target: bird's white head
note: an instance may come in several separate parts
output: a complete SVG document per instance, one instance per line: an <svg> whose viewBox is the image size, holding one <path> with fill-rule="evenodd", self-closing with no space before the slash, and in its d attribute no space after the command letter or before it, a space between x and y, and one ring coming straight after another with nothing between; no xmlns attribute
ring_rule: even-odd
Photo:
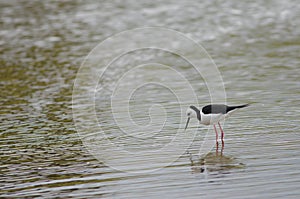
<svg viewBox="0 0 300 199"><path fill-rule="evenodd" d="M186 113L187 117L187 121L186 123L185 130L188 126L188 124L191 118L198 118L197 116L197 112L199 111L195 106L191 106L187 109Z"/></svg>
<svg viewBox="0 0 300 199"><path fill-rule="evenodd" d="M190 107L189 107L186 112L187 117L190 118L197 118L197 114L195 110Z"/></svg>

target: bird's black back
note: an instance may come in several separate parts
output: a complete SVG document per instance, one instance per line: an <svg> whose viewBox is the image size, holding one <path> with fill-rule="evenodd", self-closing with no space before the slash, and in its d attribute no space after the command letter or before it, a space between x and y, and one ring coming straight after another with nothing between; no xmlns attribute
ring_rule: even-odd
<svg viewBox="0 0 300 199"><path fill-rule="evenodd" d="M248 106L248 104L237 106L229 106L222 104L212 104L205 106L202 108L202 112L205 114L225 114L233 110L238 108L242 108Z"/></svg>

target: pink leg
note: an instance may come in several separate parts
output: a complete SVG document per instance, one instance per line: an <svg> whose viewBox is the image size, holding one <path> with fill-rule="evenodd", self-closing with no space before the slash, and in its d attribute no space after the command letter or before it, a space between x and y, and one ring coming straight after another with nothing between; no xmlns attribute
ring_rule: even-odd
<svg viewBox="0 0 300 199"><path fill-rule="evenodd" d="M218 144L218 134L215 124L214 125L213 124L216 135L216 144Z"/></svg>
<svg viewBox="0 0 300 199"><path fill-rule="evenodd" d="M224 132L219 122L218 123L219 127L221 131L221 138L223 144L224 141Z"/></svg>
<svg viewBox="0 0 300 199"><path fill-rule="evenodd" d="M222 141L221 156L223 155L224 147L224 142Z"/></svg>

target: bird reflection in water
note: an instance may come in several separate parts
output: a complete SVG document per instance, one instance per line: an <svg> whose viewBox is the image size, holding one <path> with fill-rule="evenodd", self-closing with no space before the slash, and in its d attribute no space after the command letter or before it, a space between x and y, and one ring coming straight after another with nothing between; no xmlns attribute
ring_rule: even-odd
<svg viewBox="0 0 300 199"><path fill-rule="evenodd" d="M237 162L237 160L233 157L229 156L225 156L223 153L225 146L223 142L220 147L217 143L215 152L211 152L206 155L203 157L193 158L193 156L189 151L188 153L191 163L192 174L193 173L203 173L207 175L212 174L220 173L224 174L229 172L229 170L234 169L239 169L244 168L245 164Z"/></svg>

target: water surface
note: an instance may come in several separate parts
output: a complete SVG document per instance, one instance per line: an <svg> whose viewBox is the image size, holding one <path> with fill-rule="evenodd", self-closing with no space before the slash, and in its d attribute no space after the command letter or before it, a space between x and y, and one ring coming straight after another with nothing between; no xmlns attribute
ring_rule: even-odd
<svg viewBox="0 0 300 199"><path fill-rule="evenodd" d="M299 82L300 46L299 14L300 9L298 1L215 1L199 2L183 1L176 3L169 1L104 1L96 3L92 1L53 1L49 2L31 1L2 1L0 6L1 20L0 63L1 91L0 162L0 196L10 198L14 197L43 198L61 197L88 198L202 198L298 198L300 194L299 188L300 182L299 161L300 147L299 126L299 110L300 86ZM72 119L72 88L77 71L84 58L97 43L118 32L141 26L162 26L183 32L204 46L219 68L226 88L227 102L231 104L252 103L250 107L233 115L225 124L224 129L226 134L225 147L219 146L217 153L214 148L207 156L198 158L195 154L199 148L202 134L206 127L199 127L195 142L189 149L189 153L183 153L181 157L170 165L154 172L126 173L114 170L92 156L79 138ZM127 144L133 151L143 147L159 147L152 144L169 141L178 125L177 102L172 94L158 86L149 86L146 93L137 90L133 111L148 110L150 104L154 103L163 105L170 116L164 133L155 135L157 142L147 145L135 144L126 139L120 139L120 143ZM176 65L200 86L197 91L200 103L209 103L204 83L187 70L189 65L174 55L162 53L158 55L165 64ZM99 93L96 97L99 103L98 109L98 117L107 104L101 102L103 94ZM146 124L149 118L137 113L134 120L141 124ZM151 60L155 52L140 53L144 60ZM120 157L120 161L130 161L141 164L134 156L129 160L125 160ZM108 127L112 137L119 138L115 131ZM139 100L142 95L148 96L148 101ZM147 165L150 170L158 165ZM121 64L131 64L124 59Z"/></svg>

